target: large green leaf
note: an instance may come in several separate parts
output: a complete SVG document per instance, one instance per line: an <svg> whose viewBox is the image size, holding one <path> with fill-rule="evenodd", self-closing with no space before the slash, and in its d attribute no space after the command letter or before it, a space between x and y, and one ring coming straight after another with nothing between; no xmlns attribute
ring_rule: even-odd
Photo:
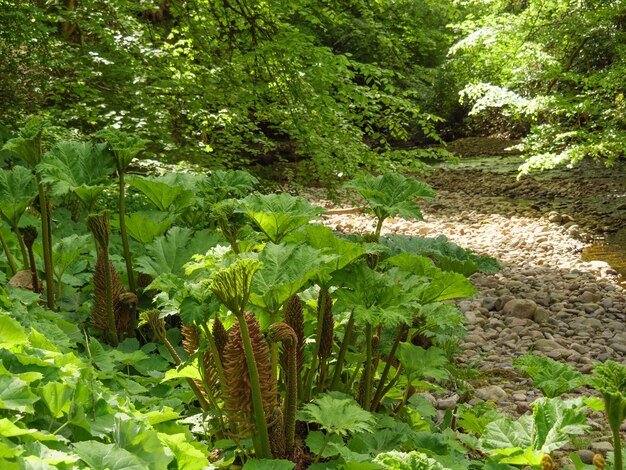
<svg viewBox="0 0 626 470"><path fill-rule="evenodd" d="M135 420L128 417L121 416L116 419L116 423L114 437L114 442L118 447L127 451L147 464L149 470L167 470L169 462L174 459L165 453L164 448L155 430L149 428L145 425L139 424Z"/></svg>
<svg viewBox="0 0 626 470"><path fill-rule="evenodd" d="M407 453L396 451L392 451L380 454L372 461L381 468L387 470L446 470L446 468L435 460L423 453L414 451Z"/></svg>
<svg viewBox="0 0 626 470"><path fill-rule="evenodd" d="M365 253L365 249L361 246L355 243L350 242L338 236L330 229L321 225L315 224L311 224L306 226L306 234L309 245L316 249L320 250L323 254L333 256L320 269L320 277L324 283L330 280L331 273L343 268Z"/></svg>
<svg viewBox="0 0 626 470"><path fill-rule="evenodd" d="M285 193L264 195L254 194L247 197L241 201L240 211L244 212L267 237L272 243L279 244L287 235L316 218L324 211L321 207L314 206L301 197L295 197Z"/></svg>
<svg viewBox="0 0 626 470"><path fill-rule="evenodd" d="M176 459L176 467L180 470L201 470L205 469L207 465L208 454L206 446L198 442L190 441L186 435L181 433L177 434L171 434L159 433L159 438L172 452Z"/></svg>
<svg viewBox="0 0 626 470"><path fill-rule="evenodd" d="M263 268L256 274L252 286L252 294L250 298L252 303L273 312L278 310L288 298L297 293L310 279L316 275L319 269L330 257L325 256L318 250L306 245L268 243L260 254L258 259L263 264Z"/></svg>
<svg viewBox="0 0 626 470"><path fill-rule="evenodd" d="M420 303L424 304L457 298L470 297L477 291L468 279L461 274L453 272L442 272L436 274L430 282L419 291L418 296Z"/></svg>
<svg viewBox="0 0 626 470"><path fill-rule="evenodd" d="M65 414L69 413L70 402L73 392L73 388L66 383L56 382L49 382L41 387L41 397L54 418L59 418Z"/></svg>
<svg viewBox="0 0 626 470"><path fill-rule="evenodd" d="M39 399L36 395L32 393L28 384L24 381L15 377L11 377L6 375L0 375L0 409L4 409L30 413L34 413L33 404Z"/></svg>
<svg viewBox="0 0 626 470"><path fill-rule="evenodd" d="M228 171L217 170L210 175L207 179L200 184L200 190L210 203L214 204L230 198L241 198L247 196L259 183L258 179L247 172L242 170Z"/></svg>
<svg viewBox="0 0 626 470"><path fill-rule="evenodd" d="M112 127L109 127L94 134L97 137L103 139L107 143L113 154L118 170L125 172L128 167L134 158L144 150L149 141Z"/></svg>
<svg viewBox="0 0 626 470"><path fill-rule="evenodd" d="M508 418L502 418L486 425L481 440L481 447L486 450L505 449L524 449L532 446L534 430L535 425L530 415L525 415L516 420L512 420Z"/></svg>
<svg viewBox="0 0 626 470"><path fill-rule="evenodd" d="M429 186L412 178L395 173L390 173L377 176L365 174L358 177L347 183L345 187L356 190L368 203L372 211L381 219L389 217L397 214L404 218L422 219L421 209L413 200L418 199L431 199L434 195L434 190Z"/></svg>
<svg viewBox="0 0 626 470"><path fill-rule="evenodd" d="M542 391L546 397L552 398L568 392L585 384L587 381L584 376L567 364L556 361L547 357L534 355L525 355L513 360L514 367L521 369L533 379L534 385Z"/></svg>
<svg viewBox="0 0 626 470"><path fill-rule="evenodd" d="M89 235L81 235L73 234L54 243L52 252L54 269L55 275L58 280L62 279L63 275L70 266L78 260L82 254L90 250L92 237Z"/></svg>
<svg viewBox="0 0 626 470"><path fill-rule="evenodd" d="M91 470L145 470L150 468L146 462L128 451L113 444L105 444L95 441L74 442L73 446L76 452L83 461L89 466Z"/></svg>
<svg viewBox="0 0 626 470"><path fill-rule="evenodd" d="M367 323L373 326L384 324L388 326L393 326L401 323L410 324L414 313L418 307L416 296L416 290L420 285L419 280L413 276L397 271L391 271L380 273L369 268L365 262L359 262L344 270L338 271L334 276L334 283L342 286L334 294L337 299L337 311L353 311L356 321L360 324Z"/></svg>
<svg viewBox="0 0 626 470"><path fill-rule="evenodd" d="M480 256L451 242L443 235L434 238L420 237L398 234L389 234L381 237L380 243L390 248L392 256L404 253L410 253L427 257L433 259L438 267L445 271L453 271L468 276L478 271L490 273L500 271L500 266L496 260L487 256Z"/></svg>
<svg viewBox="0 0 626 470"><path fill-rule="evenodd" d="M444 352L440 348L433 347L426 349L414 345L410 343L400 343L398 346L397 357L404 369L404 372L411 381L417 379L430 378L443 380L450 376L445 368L449 363Z"/></svg>
<svg viewBox="0 0 626 470"><path fill-rule="evenodd" d="M369 432L375 422L374 415L362 409L351 397L334 392L325 394L319 396L310 403L304 405L299 415L301 420L317 423L325 430L330 433L338 434L344 436L349 433L365 432Z"/></svg>
<svg viewBox="0 0 626 470"><path fill-rule="evenodd" d="M87 142L80 142L71 141L57 143L52 149L45 154L42 161L37 167L44 183L50 185L53 196L63 196L73 191L88 209L92 208L97 198L106 188L106 178L116 169L109 157L105 144L94 144Z"/></svg>
<svg viewBox="0 0 626 470"><path fill-rule="evenodd" d="M179 210L188 206L191 202L193 198L193 191L182 186L176 185L171 185L169 182L163 181L163 177L147 177L133 176L126 179L129 185L142 192L159 211L169 211L173 208Z"/></svg>
<svg viewBox="0 0 626 470"><path fill-rule="evenodd" d="M21 326L17 321L4 314L0 314L0 348L10 348L26 343L28 339Z"/></svg>
<svg viewBox="0 0 626 470"><path fill-rule="evenodd" d="M50 123L39 117L35 116L30 118L24 127L20 129L18 136L7 141L1 149L12 152L20 157L30 168L34 169L41 159L41 142L43 131Z"/></svg>
<svg viewBox="0 0 626 470"><path fill-rule="evenodd" d="M205 253L221 241L222 237L218 233L205 231L194 232L190 229L178 227L172 227L165 235L157 237L146 249L146 255L138 258L136 262L138 270L155 278L162 274L174 274L182 277L184 273L184 265L191 259L194 254Z"/></svg>
<svg viewBox="0 0 626 470"><path fill-rule="evenodd" d="M535 435L533 441L533 448L548 454L566 445L570 441L571 436L584 434L590 428L586 423L586 417L584 413L584 406L581 398L572 400L564 400L557 398L540 398L531 404L534 409Z"/></svg>
<svg viewBox="0 0 626 470"><path fill-rule="evenodd" d="M38 194L38 189L36 181L32 171L22 166L18 166L11 170L0 169L0 214L11 226L18 226L20 218Z"/></svg>
<svg viewBox="0 0 626 470"><path fill-rule="evenodd" d="M139 242L145 245L153 241L156 237L164 234L171 226L174 220L170 213L157 211L144 211L142 212L136 212L130 215L125 215L126 227L129 235Z"/></svg>

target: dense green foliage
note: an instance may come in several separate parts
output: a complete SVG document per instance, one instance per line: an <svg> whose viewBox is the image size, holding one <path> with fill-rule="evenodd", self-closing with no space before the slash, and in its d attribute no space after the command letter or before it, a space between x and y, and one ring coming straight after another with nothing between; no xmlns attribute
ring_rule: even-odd
<svg viewBox="0 0 626 470"><path fill-rule="evenodd" d="M546 0L512 1L506 0L466 1L472 14L457 26L463 38L455 44L451 51L463 98L471 103L471 113L482 117L478 124L490 126L495 122L506 132L517 126L517 136L530 131L520 147L529 159L523 170L551 168L561 163L577 162L588 156L611 161L624 156L623 142L626 137L624 72L626 53L623 44L626 37L626 11L622 1L588 0L576 1Z"/></svg>

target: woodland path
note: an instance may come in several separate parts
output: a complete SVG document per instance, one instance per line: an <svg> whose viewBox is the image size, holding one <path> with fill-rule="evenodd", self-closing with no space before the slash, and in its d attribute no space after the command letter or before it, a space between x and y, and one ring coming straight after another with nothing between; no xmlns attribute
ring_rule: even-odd
<svg viewBox="0 0 626 470"><path fill-rule="evenodd" d="M473 402L493 400L513 415L529 412L529 404L541 395L521 372L511 367L513 358L533 351L570 364L583 373L592 371L594 362L609 359L624 363L626 356L626 291L617 272L604 261L582 261L581 253L591 240L602 235L600 230L618 230L623 223L621 206L626 200L619 200L620 182L606 168L593 166L569 170L559 170L519 181L515 179L516 158L509 156L493 162L470 159L455 167L449 167L426 178L437 190L436 200L423 205L424 221L387 220L382 231L424 236L444 235L458 245L495 258L502 264L502 270L496 274L474 274L472 280L478 291L473 298L456 301L457 305L467 318L469 333L462 344L460 361L480 371L479 378L471 382L475 388ZM372 230L374 222L372 218L357 212L342 213L342 208L325 201L316 201L334 210L323 219L326 226L345 232L365 233ZM611 449L606 432L603 436L582 445L581 457L589 458L591 450L605 452ZM453 407L458 395L435 397L437 408ZM590 415L590 423L598 431L604 427L602 415L595 413Z"/></svg>

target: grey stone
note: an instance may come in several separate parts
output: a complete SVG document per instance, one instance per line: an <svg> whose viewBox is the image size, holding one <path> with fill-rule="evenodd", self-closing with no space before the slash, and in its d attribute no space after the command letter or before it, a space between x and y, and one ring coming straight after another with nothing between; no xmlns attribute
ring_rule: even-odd
<svg viewBox="0 0 626 470"><path fill-rule="evenodd" d="M503 310L504 306L510 301L514 299L515 299L515 297L511 295L501 295L497 300L495 306L496 310L499 311Z"/></svg>
<svg viewBox="0 0 626 470"><path fill-rule="evenodd" d="M550 312L546 309L542 307L537 307L533 315L533 321L540 324L547 322L550 318Z"/></svg>
<svg viewBox="0 0 626 470"><path fill-rule="evenodd" d="M483 387L475 391L475 396L485 401L498 401L502 399L507 395L505 391L500 387L496 385L491 385L489 386Z"/></svg>
<svg viewBox="0 0 626 470"><path fill-rule="evenodd" d="M593 458L595 454L592 450L586 449L582 449L577 452L578 455L582 462L589 465L593 463Z"/></svg>
<svg viewBox="0 0 626 470"><path fill-rule="evenodd" d="M512 299L505 304L503 308L504 315L509 315L518 318L523 318L532 319L534 314L537 309L537 305L534 301L527 299Z"/></svg>
<svg viewBox="0 0 626 470"><path fill-rule="evenodd" d="M600 442L596 442L591 444L591 447L595 452L604 454L613 450L613 446L610 442L602 441Z"/></svg>
<svg viewBox="0 0 626 470"><path fill-rule="evenodd" d="M561 347L556 341L547 339L539 339L535 341L535 347L538 351L545 352L543 353L561 349Z"/></svg>
<svg viewBox="0 0 626 470"><path fill-rule="evenodd" d="M459 399L459 395L458 394L454 394L454 395L448 398L440 400L437 403L437 409L441 410L454 409Z"/></svg>
<svg viewBox="0 0 626 470"><path fill-rule="evenodd" d="M482 307L486 308L488 311L492 311L496 310L496 304L498 300L497 298L493 297L485 297L482 301Z"/></svg>

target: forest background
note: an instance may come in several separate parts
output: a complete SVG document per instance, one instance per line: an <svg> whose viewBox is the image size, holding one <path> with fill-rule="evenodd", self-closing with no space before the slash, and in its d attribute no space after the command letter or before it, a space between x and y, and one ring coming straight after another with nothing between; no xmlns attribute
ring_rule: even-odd
<svg viewBox="0 0 626 470"><path fill-rule="evenodd" d="M299 162L291 170L305 182L320 181L329 185L359 170L419 170L427 159L451 156L437 143L466 135L497 135L522 138L521 151L530 158L525 168L548 168L560 162L576 161L588 155L610 161L623 155L625 133L626 9L622 1L588 0L359 0L305 1L194 0L30 1L0 0L0 123L0 142L7 139L31 114L42 115L55 125L48 139L81 138L109 125L147 138L157 159L173 162L189 161L213 168L262 166L279 161Z"/></svg>

